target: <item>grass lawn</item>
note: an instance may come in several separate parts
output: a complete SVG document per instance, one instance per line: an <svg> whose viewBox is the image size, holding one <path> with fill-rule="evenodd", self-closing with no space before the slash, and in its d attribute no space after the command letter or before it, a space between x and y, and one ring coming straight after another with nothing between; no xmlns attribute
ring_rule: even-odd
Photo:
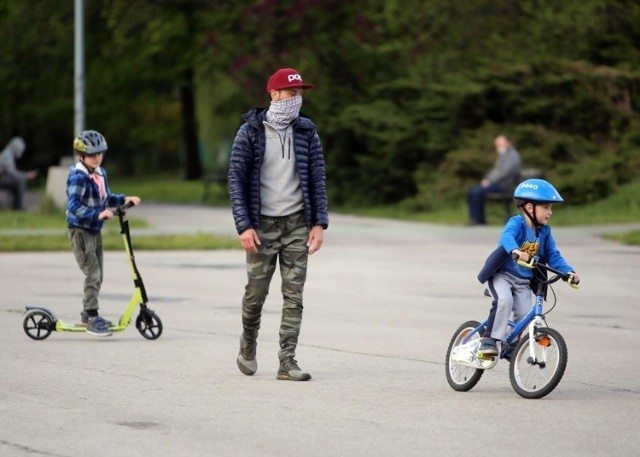
<svg viewBox="0 0 640 457"><path fill-rule="evenodd" d="M16 230L23 229L66 229L67 227L64 211L53 211L48 209L39 213L28 212L24 211L14 211L4 210L0 211L0 229L12 229ZM133 217L129 218L130 226L140 228L148 227L148 223L141 219ZM115 220L106 223L109 224L118 224Z"/></svg>
<svg viewBox="0 0 640 457"><path fill-rule="evenodd" d="M586 225L597 225L615 223L640 222L640 179L620 187L615 193L603 200L590 204L579 206L572 206L568 203L555 206L551 224L555 226ZM375 217L393 218L456 225L463 225L468 221L466 203L461 201L444 208L426 213L420 213L409 211L401 205L386 206L369 208L338 208L339 212ZM486 206L487 221L492 225L502 225L505 221L505 213L503 205L497 202L489 202ZM512 213L516 214L516 207Z"/></svg>
<svg viewBox="0 0 640 457"><path fill-rule="evenodd" d="M64 213L48 214L41 214L22 211L14 211L4 210L0 212L0 229L12 229L35 228L41 228L45 229L54 228L66 229L66 223Z"/></svg>
<svg viewBox="0 0 640 457"><path fill-rule="evenodd" d="M49 230L60 229L60 234L43 233L26 236L8 236L0 234L0 251L68 250L64 212L51 209L44 201L41 214L24 212L0 211L0 230L41 229ZM619 188L608 198L591 204L571 207L570 203L558 205L550 223L558 226L640 222L640 179ZM184 204L202 204L204 186L201 181L186 181L171 177L115 178L110 179L110 186L114 192L137 195L147 201ZM465 202L460 201L445 208L423 213L411 211L401 204L369 208L331 207L331 211L367 216L420 221L452 225L464 225L467 221L467 210ZM133 236L134 249L218 249L239 248L237 240L217 237L207 234L168 236ZM226 185L212 182L209 186L207 205L229 206ZM504 224L505 214L502 204L490 201L486 207L488 223L497 226ZM106 249L122 249L122 243L115 226L106 226L104 240ZM614 234L606 237L623 243L640 245L640 231L623 234ZM132 228L149 226L146 222L135 217L130 219Z"/></svg>
<svg viewBox="0 0 640 457"><path fill-rule="evenodd" d="M569 203L557 206L551 221L553 225L565 226L572 225L595 225L611 223L640 222L640 178L632 183L622 186L608 198L588 205L573 206ZM140 196L145 200L171 203L202 204L203 190L203 183L199 181L186 181L175 178L111 178L110 185L114 191ZM460 201L446 207L430 212L417 212L409 210L401 204L365 208L343 207L330 207L331 211L348 214L419 221L453 225L464 225L468 221L466 202ZM228 206L229 202L226 185L217 183L211 183L207 204L218 206ZM502 225L505 221L505 212L502 203L488 202L486 206L487 218L491 225Z"/></svg>
<svg viewBox="0 0 640 457"><path fill-rule="evenodd" d="M42 229L44 233L37 233L26 235L12 236L0 233L0 252L39 251L65 251L70 250L66 229L67 228L64 211L53 209L45 199L39 212L17 212L6 210L0 211L0 230L18 231L22 229L35 230ZM115 192L141 196L144 200L164 202L190 204L202 204L203 185L200 181L190 182L168 178L146 179L110 179L110 186ZM239 242L235 240L204 233L172 235L137 235L133 233L132 239L134 250L191 250L240 249ZM104 250L124 250L117 221L108 221L103 230ZM209 190L208 204L224 203L228 201L224 186L212 183ZM147 221L134 217L129 217L130 226L134 229L149 227Z"/></svg>
<svg viewBox="0 0 640 457"><path fill-rule="evenodd" d="M464 225L467 221L467 208L460 202L459 202L448 207L429 212L417 212L409 210L400 204L396 205L368 207L369 208L357 208L348 206L329 209L333 211L344 214L352 214L369 217L388 218L424 222L428 222L451 225ZM496 205L495 209L491 205L487 205L487 217L490 222L497 224L504 221L504 211L502 205Z"/></svg>
<svg viewBox="0 0 640 457"><path fill-rule="evenodd" d="M229 206L229 199L225 183L208 183L207 201L203 201L205 186L201 180L187 181L173 177L160 177L128 178L109 177L109 186L113 192L139 196L144 200L167 203L198 204L205 204L213 206Z"/></svg>
<svg viewBox="0 0 640 457"><path fill-rule="evenodd" d="M239 241L206 234L198 233L199 234L174 235L132 236L132 242L134 250L203 250L226 249L239 249ZM68 236L64 234L36 235L8 237L4 236L0 238L0 251L9 252L44 251L70 251ZM118 232L106 231L103 235L104 250L124 250L122 237Z"/></svg>
<svg viewBox="0 0 640 457"><path fill-rule="evenodd" d="M608 234L604 236L607 239L620 242L629 245L640 246L640 231L634 231L630 232L616 234Z"/></svg>

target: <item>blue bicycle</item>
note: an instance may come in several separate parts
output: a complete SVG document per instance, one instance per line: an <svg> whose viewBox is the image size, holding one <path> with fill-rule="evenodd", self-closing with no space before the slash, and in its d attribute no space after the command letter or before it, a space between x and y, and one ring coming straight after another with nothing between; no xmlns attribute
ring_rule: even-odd
<svg viewBox="0 0 640 457"><path fill-rule="evenodd" d="M572 277L548 266L538 263L535 257L528 263L518 261L519 265L535 269L537 278L536 299L529 313L520 322L509 321L509 328L498 357L482 357L476 353L487 322L467 321L455 331L448 348L446 358L446 376L449 384L455 391L469 391L478 383L485 370L493 369L501 358L510 361L509 375L512 387L521 397L533 399L542 398L554 390L561 380L565 371L568 357L566 343L559 332L547 326L545 317L555 306L557 299L550 285L560 280L563 280L576 289L578 285L572 283ZM547 288L553 293L554 303L550 310L543 314L543 309ZM554 274L550 278L547 273Z"/></svg>

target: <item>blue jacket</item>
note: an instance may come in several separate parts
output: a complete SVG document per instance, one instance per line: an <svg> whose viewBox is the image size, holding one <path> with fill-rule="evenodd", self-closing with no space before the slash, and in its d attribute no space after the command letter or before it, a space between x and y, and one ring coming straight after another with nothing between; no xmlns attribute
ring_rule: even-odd
<svg viewBox="0 0 640 457"><path fill-rule="evenodd" d="M499 271L504 271L521 278L532 279L534 271L532 269L519 266L511 258L511 253L514 249L518 249L532 256L537 256L540 262L565 273L576 271L565 260L560 253L551 233L551 229L547 224L540 228L539 237L535 237L535 230L530 228L522 215L511 217L504 228L496 250L488 257L483 268L478 275L478 279L482 284Z"/></svg>
<svg viewBox="0 0 640 457"><path fill-rule="evenodd" d="M100 166L95 172L103 175L107 197L105 201L101 200L98 187L90 178L87 170L80 162L69 169L69 175L67 181L67 202L66 219L69 228L82 228L94 233L99 233L105 221L98 219L99 214L107 207L113 207L123 205L125 200L125 195L119 194L112 194L109 190L106 171Z"/></svg>
<svg viewBox="0 0 640 457"><path fill-rule="evenodd" d="M228 185L236 230L240 234L250 228L256 228L260 226L261 214L260 183L262 162L264 157L266 141L264 121L265 109L253 109L243 116L244 123L240 128L233 143L228 175ZM326 179L323 153L319 137L313 122L305 117L298 117L293 124L295 157L303 195L305 219L309 227L319 225L326 229L328 225L328 201L326 191Z"/></svg>

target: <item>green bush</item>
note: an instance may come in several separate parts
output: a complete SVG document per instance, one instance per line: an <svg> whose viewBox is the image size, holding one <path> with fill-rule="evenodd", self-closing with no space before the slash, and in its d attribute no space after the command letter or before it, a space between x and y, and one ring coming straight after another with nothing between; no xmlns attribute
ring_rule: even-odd
<svg viewBox="0 0 640 457"><path fill-rule="evenodd" d="M452 111L460 111L458 118L466 118L461 111L468 110L471 114L466 117L468 126L473 126L473 120L489 120L474 128L459 131L455 147L447 152L438 165L424 162L411 174L417 191L415 196L405 199L404 206L420 211L426 211L462 198L468 187L478 182L494 163L493 138L500 133L505 133L513 140L523 159L523 168L534 168L542 170L545 177L554 183L566 198L576 204L589 203L606 197L621 184L632 180L640 171L640 126L631 105L623 101L630 100L640 82L640 75L577 64L560 62L543 66L521 66L508 71L492 72L480 75L472 92L467 85L449 98ZM449 86L452 93L456 88Z"/></svg>

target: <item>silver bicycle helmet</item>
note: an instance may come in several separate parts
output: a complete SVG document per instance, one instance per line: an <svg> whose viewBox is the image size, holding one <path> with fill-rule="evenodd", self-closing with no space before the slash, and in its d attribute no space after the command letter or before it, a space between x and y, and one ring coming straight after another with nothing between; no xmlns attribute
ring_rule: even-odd
<svg viewBox="0 0 640 457"><path fill-rule="evenodd" d="M85 130L76 137L73 143L74 150L85 155L92 155L104 152L109 148L103 135L96 131L92 130Z"/></svg>

